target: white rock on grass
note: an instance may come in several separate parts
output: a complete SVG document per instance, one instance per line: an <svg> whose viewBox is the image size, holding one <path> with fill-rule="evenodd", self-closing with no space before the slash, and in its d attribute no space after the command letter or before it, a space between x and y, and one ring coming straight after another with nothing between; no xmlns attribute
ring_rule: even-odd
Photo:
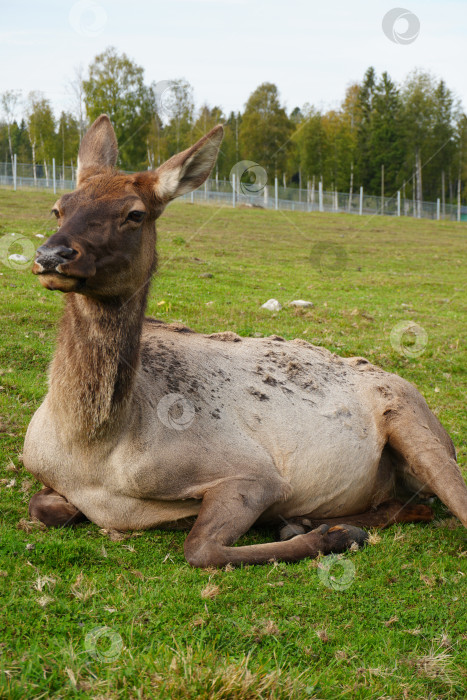
<svg viewBox="0 0 467 700"><path fill-rule="evenodd" d="M278 300L274 299L270 299L262 305L261 308L266 309L272 311L280 311L282 308L282 306Z"/></svg>
<svg viewBox="0 0 467 700"><path fill-rule="evenodd" d="M27 263L29 259L23 255L19 254L13 254L9 256L9 260L20 263Z"/></svg>
<svg viewBox="0 0 467 700"><path fill-rule="evenodd" d="M42 238L46 237L42 234L35 234L35 237Z"/></svg>
<svg viewBox="0 0 467 700"><path fill-rule="evenodd" d="M303 300L295 300L290 302L289 306L292 306L306 308L311 308L315 306L312 302Z"/></svg>

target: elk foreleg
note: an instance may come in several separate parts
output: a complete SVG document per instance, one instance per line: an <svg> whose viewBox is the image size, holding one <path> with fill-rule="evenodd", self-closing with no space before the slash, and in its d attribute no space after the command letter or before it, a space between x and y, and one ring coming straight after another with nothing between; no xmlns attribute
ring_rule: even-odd
<svg viewBox="0 0 467 700"><path fill-rule="evenodd" d="M64 497L59 494L52 489L47 487L35 494L31 499L29 505L29 515L41 521L48 527L60 527L71 526L83 521L87 520L86 516L74 506Z"/></svg>
<svg viewBox="0 0 467 700"><path fill-rule="evenodd" d="M226 482L209 490L205 493L197 520L186 540L184 548L186 559L191 565L200 567L248 564L262 564L274 561L294 562L309 557L315 557L320 553L342 552L350 547L354 541L361 546L367 540L367 532L350 525L341 524L331 527L324 525L308 533L297 536L287 541L235 547L232 546L239 537L249 530L267 508L281 498L281 484L273 485L268 481L267 487L255 481L245 479L244 481Z"/></svg>

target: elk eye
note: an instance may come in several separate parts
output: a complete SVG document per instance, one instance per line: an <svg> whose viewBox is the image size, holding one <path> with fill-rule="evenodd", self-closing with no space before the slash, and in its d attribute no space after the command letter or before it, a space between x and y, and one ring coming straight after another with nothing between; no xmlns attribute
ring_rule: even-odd
<svg viewBox="0 0 467 700"><path fill-rule="evenodd" d="M60 217L60 214L58 209L57 208L53 208L51 211L52 215L53 213L57 219Z"/></svg>
<svg viewBox="0 0 467 700"><path fill-rule="evenodd" d="M130 221L138 223L141 223L145 217L146 213L142 211L136 210L129 212L126 221Z"/></svg>

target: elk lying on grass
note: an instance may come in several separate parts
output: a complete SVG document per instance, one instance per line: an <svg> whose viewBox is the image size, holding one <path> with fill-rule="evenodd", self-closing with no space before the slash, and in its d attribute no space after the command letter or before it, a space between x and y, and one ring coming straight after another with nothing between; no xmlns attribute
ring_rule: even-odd
<svg viewBox="0 0 467 700"><path fill-rule="evenodd" d="M150 280L156 266L156 220L171 200L200 186L213 168L223 132L219 125L189 149L171 158L155 171L127 175L115 170L118 146L109 119L102 114L85 135L79 151L78 190L62 196L53 208L60 228L38 249L33 271L46 289L67 292L66 307L51 368L48 394L29 425L24 446L24 465L47 487L31 498L30 513L50 526L63 526L87 518L104 528L129 529L187 526L195 522L185 542L185 557L194 566L293 561L323 553L338 552L367 539L362 527L431 519L430 507L411 503L414 493L423 498L436 494L467 527L467 490L457 465L452 441L417 390L403 379L380 370L362 358L341 358L301 340L286 342L275 336L262 339L242 338L230 332L201 335L179 324L169 325L144 316ZM285 525L281 541L250 546L232 546L257 520ZM410 506L394 500L408 498Z"/></svg>

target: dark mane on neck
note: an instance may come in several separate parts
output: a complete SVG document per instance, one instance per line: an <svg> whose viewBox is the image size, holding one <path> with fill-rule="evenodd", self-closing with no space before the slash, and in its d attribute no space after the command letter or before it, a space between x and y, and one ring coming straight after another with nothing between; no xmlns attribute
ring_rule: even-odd
<svg viewBox="0 0 467 700"><path fill-rule="evenodd" d="M148 289L148 285L125 304L99 301L74 293L68 295L65 310L60 329L57 347L50 371L50 398L54 412L68 433L90 440L104 436L109 431L118 427L124 419L130 407L135 376L139 369L140 340Z"/></svg>

